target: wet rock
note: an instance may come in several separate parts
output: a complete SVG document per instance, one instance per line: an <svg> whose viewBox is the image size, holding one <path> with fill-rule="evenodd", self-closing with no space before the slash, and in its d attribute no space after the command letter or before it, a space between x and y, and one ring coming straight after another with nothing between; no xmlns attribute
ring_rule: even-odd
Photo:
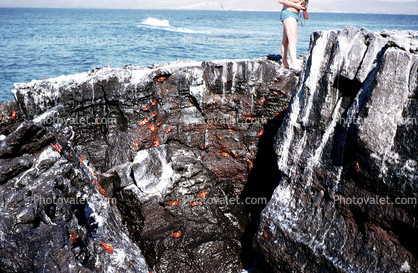
<svg viewBox="0 0 418 273"><path fill-rule="evenodd" d="M217 178L202 162L202 151L179 144L170 144L139 151L130 167L134 175L135 184L128 185L116 193L121 210L128 214L124 221L147 258L148 264L152 266L156 272L171 272L200 270L206 272L237 272L243 269L239 258L241 246L240 239L243 233L246 222L246 217L242 205L237 205L237 198L230 183L220 182ZM173 236L178 232L178 237Z"/></svg>
<svg viewBox="0 0 418 273"><path fill-rule="evenodd" d="M276 272L416 272L418 268L416 246L418 242L416 205L418 173L416 158L416 149L418 125L415 120L417 91L417 55L418 43L412 33L373 33L364 29L347 28L338 31L316 32L312 34L306 70L301 76L301 82L294 92L283 124L277 132L275 148L280 175L277 179L278 184L269 203L263 211L254 245ZM410 204L394 203L410 198Z"/></svg>
<svg viewBox="0 0 418 273"><path fill-rule="evenodd" d="M130 240L127 230L122 224L116 204L110 204L108 199L100 193L100 188L94 182L94 174L90 167L80 163L76 152L67 144L71 141L65 137L71 128L53 129L30 121L21 125L16 131L8 135L1 143L3 154L20 157L1 159L2 173L2 183L0 187L0 212L1 216L0 227L0 267L3 272L33 272L45 270L49 272L93 272L109 270L135 272L149 272L148 267L138 247ZM100 242L110 243L114 249L112 253L105 252ZM53 147L49 138L43 136L49 136L53 139L60 139L62 145ZM37 128L38 132L30 143L29 137ZM19 155L22 150L31 154Z"/></svg>
<svg viewBox="0 0 418 273"><path fill-rule="evenodd" d="M260 140L278 115L283 115L298 79L294 73L265 58L252 60L195 62L187 61L145 67L97 68L85 73L15 85L14 93L20 110L29 119L0 142L1 169L1 208L0 235L4 234L3 253L9 253L5 248L26 232L33 232L39 240L49 241L51 236L67 237L68 241L51 246L50 250L33 249L40 253L52 252L70 261L71 270L126 272L182 272L192 271L215 272L241 272L246 265L241 262L242 239L248 218L239 195L256 161ZM7 273L18 267L18 260L0 260ZM23 256L25 250L37 241L29 240L26 244L11 251ZM30 254L24 265L38 262ZM42 260L47 268L53 268L52 260Z"/></svg>
<svg viewBox="0 0 418 273"><path fill-rule="evenodd" d="M2 140L8 135L16 129L26 118L24 112L21 111L16 102L17 101L11 101L9 102L0 102L0 141Z"/></svg>
<svg viewBox="0 0 418 273"><path fill-rule="evenodd" d="M247 179L257 152L258 135L266 122L285 110L298 78L294 73L265 58L251 60L194 62L186 61L149 67L141 67L127 66L123 68L98 68L86 73L16 85L14 93L20 105L26 105L25 112L30 120L50 109L61 105L61 110L44 119L44 125L63 125L72 126L75 135L72 143L77 151L82 151L83 155L102 173L133 159L138 150L151 148L158 139L160 144L176 142L208 152L203 162L222 180L233 180L236 194L241 191ZM231 168L225 168L217 162L223 157L229 157L225 161Z"/></svg>

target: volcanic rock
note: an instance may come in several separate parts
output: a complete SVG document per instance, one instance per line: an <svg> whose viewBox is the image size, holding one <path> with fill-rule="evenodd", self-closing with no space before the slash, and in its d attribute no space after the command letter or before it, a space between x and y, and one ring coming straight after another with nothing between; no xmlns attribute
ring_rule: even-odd
<svg viewBox="0 0 418 273"><path fill-rule="evenodd" d="M122 68L98 67L86 73L16 84L15 94L18 117L25 115L18 128L8 129L0 143L1 186L0 255L0 269L5 272L27 271L140 272L239 272L247 265L241 261L242 239L249 218L239 196L252 170L257 168L257 154L263 146L264 132L276 131L287 107L291 93L298 81L295 73L266 58L251 60L228 60L203 62L184 61L147 67L126 66Z"/></svg>
<svg viewBox="0 0 418 273"><path fill-rule="evenodd" d="M319 31L312 34L306 69L292 97L286 117L276 136L275 147L279 172L278 184L269 203L263 211L254 245L268 263L273 266L276 272L418 272L418 228L417 215L418 171L417 164L418 124L416 120L418 91L417 86L418 48L417 33L387 32L377 33L349 27L342 30L332 31Z"/></svg>

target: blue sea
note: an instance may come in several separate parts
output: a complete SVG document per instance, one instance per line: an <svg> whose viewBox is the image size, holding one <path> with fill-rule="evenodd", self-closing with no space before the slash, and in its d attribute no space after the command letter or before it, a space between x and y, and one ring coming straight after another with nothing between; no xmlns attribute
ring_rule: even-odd
<svg viewBox="0 0 418 273"><path fill-rule="evenodd" d="M229 11L195 11L159 10L58 9L0 8L0 101L7 101L15 99L11 92L14 83L84 72L98 66L122 67L127 64L138 65L147 65L185 59L200 61L219 59L255 58L273 54L279 54L282 36L282 24L279 19L280 12ZM364 27L372 31L393 30L418 30L418 16L406 15L339 14L331 13L310 13L310 19L306 21L303 29L299 23L298 34L298 54L306 55L308 49L310 36L313 31L322 30L340 29L346 26Z"/></svg>

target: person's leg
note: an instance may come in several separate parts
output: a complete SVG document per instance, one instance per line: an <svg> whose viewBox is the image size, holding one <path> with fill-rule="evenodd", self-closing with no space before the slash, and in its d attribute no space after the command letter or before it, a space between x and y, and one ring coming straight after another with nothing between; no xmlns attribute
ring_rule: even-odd
<svg viewBox="0 0 418 273"><path fill-rule="evenodd" d="M282 63L283 67L288 68L289 68L289 65L287 59L288 44L288 40L285 28L283 24L283 35L281 49L282 59Z"/></svg>
<svg viewBox="0 0 418 273"><path fill-rule="evenodd" d="M296 50L297 38L297 21L295 18L291 17L284 20L283 24L284 26L284 31L286 34L288 42L288 47L291 63L292 61L293 67L293 68L297 69L301 69L298 63L297 62Z"/></svg>

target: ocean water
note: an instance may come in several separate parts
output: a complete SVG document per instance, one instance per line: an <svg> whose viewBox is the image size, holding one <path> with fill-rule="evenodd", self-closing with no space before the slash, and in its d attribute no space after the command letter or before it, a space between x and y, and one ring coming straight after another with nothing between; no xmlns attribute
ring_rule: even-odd
<svg viewBox="0 0 418 273"><path fill-rule="evenodd" d="M280 47L282 36L282 24L279 19L279 12L219 11L136 10L58 9L0 8L0 101L7 101L15 99L11 92L14 83L84 72L98 66L122 67L127 64L138 65L147 65L174 61L178 59L192 59L198 61L221 59L255 58L272 54L280 54ZM418 30L418 16L408 15L335 14L331 13L311 13L303 28L299 24L298 33L298 54L307 54L311 32L318 30L342 29L346 26L364 27L372 31L393 30Z"/></svg>

